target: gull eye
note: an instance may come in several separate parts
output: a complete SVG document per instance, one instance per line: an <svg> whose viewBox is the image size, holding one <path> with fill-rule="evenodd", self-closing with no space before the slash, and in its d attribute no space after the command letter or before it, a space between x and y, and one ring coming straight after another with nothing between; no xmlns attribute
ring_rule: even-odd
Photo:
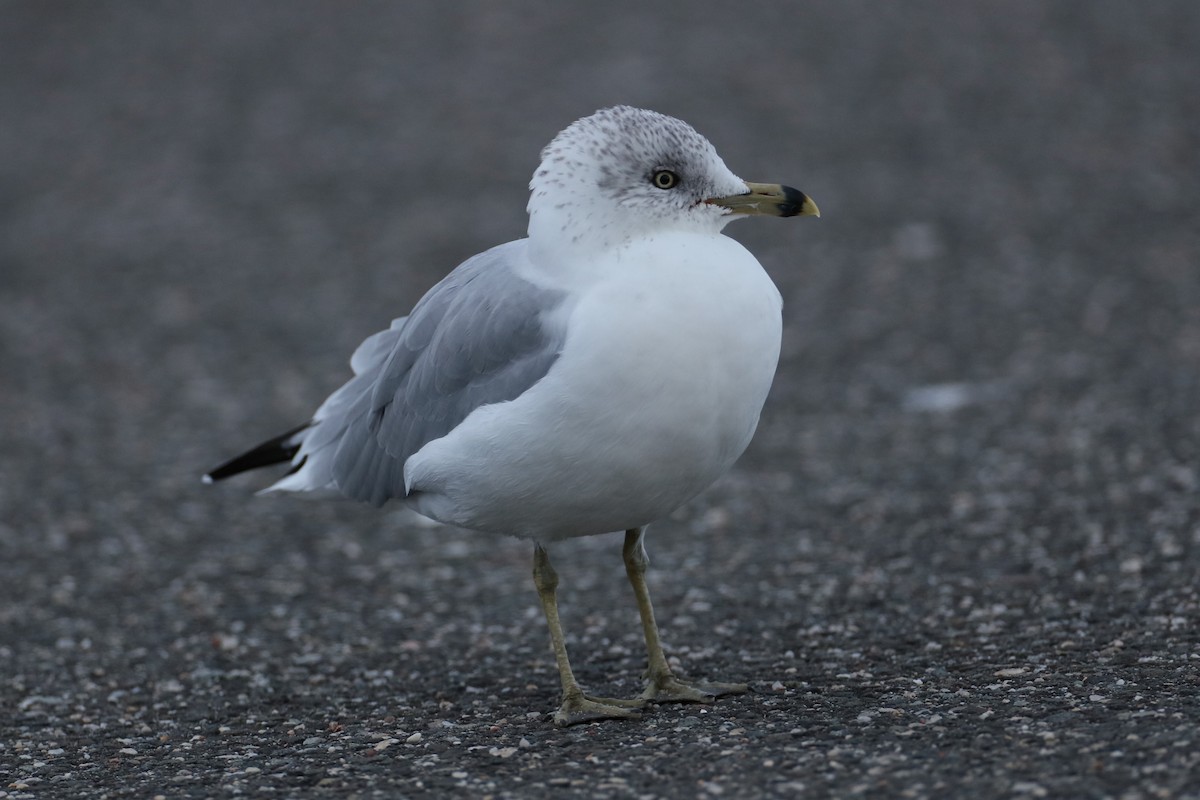
<svg viewBox="0 0 1200 800"><path fill-rule="evenodd" d="M679 177L674 171L663 169L659 169L654 172L651 177L651 181L656 188L667 190L674 188L679 182Z"/></svg>

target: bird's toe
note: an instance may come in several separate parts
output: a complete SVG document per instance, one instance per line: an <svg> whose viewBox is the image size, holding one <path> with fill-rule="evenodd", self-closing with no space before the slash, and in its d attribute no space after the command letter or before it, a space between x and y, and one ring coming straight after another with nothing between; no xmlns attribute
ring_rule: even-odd
<svg viewBox="0 0 1200 800"><path fill-rule="evenodd" d="M581 695L567 695L554 715L554 724L559 727L563 727L600 720L614 719L637 720L641 718L639 708L646 703L642 698L626 699L597 698Z"/></svg>
<svg viewBox="0 0 1200 800"><path fill-rule="evenodd" d="M748 684L719 682L687 681L679 679L672 675L657 677L651 677L642 696L646 701L656 703L684 702L697 703L710 703L723 696L746 693L749 689Z"/></svg>

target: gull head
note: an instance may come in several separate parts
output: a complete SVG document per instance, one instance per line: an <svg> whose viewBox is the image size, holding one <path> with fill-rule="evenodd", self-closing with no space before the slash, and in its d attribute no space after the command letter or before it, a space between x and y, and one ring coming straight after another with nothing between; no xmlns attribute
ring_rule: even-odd
<svg viewBox="0 0 1200 800"><path fill-rule="evenodd" d="M585 247L589 249L617 246L634 238L668 230L687 230L715 233L736 217L755 213L778 216L819 215L816 205L800 191L777 184L749 184L728 169L710 142L684 121L652 111L619 105L599 111L568 126L542 151L542 160L531 181L529 236L534 244L558 250Z"/></svg>

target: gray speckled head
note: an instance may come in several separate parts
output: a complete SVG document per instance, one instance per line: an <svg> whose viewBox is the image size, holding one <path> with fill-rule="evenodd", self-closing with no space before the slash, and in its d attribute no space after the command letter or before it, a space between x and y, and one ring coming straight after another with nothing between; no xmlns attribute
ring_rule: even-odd
<svg viewBox="0 0 1200 800"><path fill-rule="evenodd" d="M612 245L637 234L672 228L718 230L731 219L728 210L706 204L707 198L747 192L746 184L726 167L709 141L685 122L656 112L624 106L601 110L568 126L542 151L542 160L530 183L530 237L535 240Z"/></svg>

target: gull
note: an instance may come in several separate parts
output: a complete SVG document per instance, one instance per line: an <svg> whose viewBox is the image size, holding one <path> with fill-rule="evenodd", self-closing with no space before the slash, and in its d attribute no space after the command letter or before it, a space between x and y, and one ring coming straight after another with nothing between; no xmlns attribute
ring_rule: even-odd
<svg viewBox="0 0 1200 800"><path fill-rule="evenodd" d="M290 463L291 471L264 491L331 490L378 507L393 498L432 520L476 531L524 538L534 542L533 579L545 615L563 689L554 720L560 726L602 719L632 719L646 703L700 702L747 691L746 684L688 681L675 675L666 661L646 583L645 526L670 514L729 470L751 441L776 370L781 342L781 296L755 256L720 231L731 221L748 215L819 216L817 205L801 191L778 184L748 183L729 171L710 142L683 121L649 110L617 105L568 125L544 150L530 184L528 237L479 253L451 271L402 318L362 342L351 358L353 377L320 405L310 421L250 450L204 475L206 483L269 464ZM557 604L558 579L546 548L567 538L625 531L623 558L639 611L648 655L645 690L633 700L585 695L570 666Z"/></svg>

